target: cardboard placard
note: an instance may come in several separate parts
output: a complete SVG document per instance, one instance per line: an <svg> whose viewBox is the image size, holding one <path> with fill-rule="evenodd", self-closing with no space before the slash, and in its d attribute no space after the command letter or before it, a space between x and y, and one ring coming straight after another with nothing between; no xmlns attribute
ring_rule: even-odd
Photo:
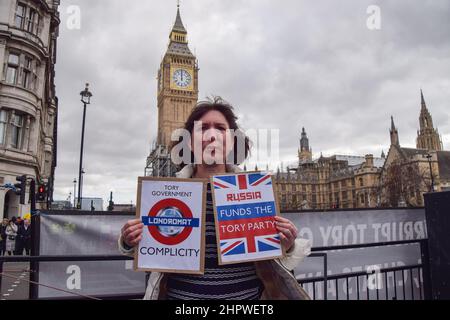
<svg viewBox="0 0 450 320"><path fill-rule="evenodd" d="M150 271L192 274L204 274L204 267L206 200L207 180L198 179L159 178L147 177L138 177L138 183L136 217L144 223L142 238L135 252L134 269L138 271Z"/></svg>
<svg viewBox="0 0 450 320"><path fill-rule="evenodd" d="M277 198L273 189L273 178L269 172L246 172L238 174L228 174L213 176L211 182L213 197L219 264L223 265L235 263L274 259L284 255L274 218L280 212Z"/></svg>

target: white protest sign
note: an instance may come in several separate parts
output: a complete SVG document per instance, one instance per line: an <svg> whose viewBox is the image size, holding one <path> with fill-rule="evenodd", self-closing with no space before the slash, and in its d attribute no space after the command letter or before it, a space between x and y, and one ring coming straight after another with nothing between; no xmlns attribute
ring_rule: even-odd
<svg viewBox="0 0 450 320"><path fill-rule="evenodd" d="M283 255L279 234L276 227L274 218L279 211L277 201L274 193L272 176L268 173L258 172L222 175L211 177L214 204L219 263L223 265L232 263L272 259Z"/></svg>
<svg viewBox="0 0 450 320"><path fill-rule="evenodd" d="M142 239L135 253L135 270L195 274L204 274L204 253L205 198L207 181L198 179L156 178L138 177L137 216L144 224Z"/></svg>

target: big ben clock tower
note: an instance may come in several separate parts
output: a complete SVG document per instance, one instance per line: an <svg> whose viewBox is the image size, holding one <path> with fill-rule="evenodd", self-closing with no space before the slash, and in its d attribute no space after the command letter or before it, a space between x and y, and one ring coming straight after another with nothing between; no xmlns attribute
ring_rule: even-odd
<svg viewBox="0 0 450 320"><path fill-rule="evenodd" d="M171 135L174 130L183 126L192 109L196 105L198 98L198 67L196 58L191 52L188 46L187 33L181 19L180 10L178 4L176 20L171 32L169 45L160 66L158 73L158 134L157 143L165 146L169 146L171 142Z"/></svg>
<svg viewBox="0 0 450 320"><path fill-rule="evenodd" d="M178 3L175 23L171 31L170 36L169 45L160 65L158 72L157 98L158 120L158 128L157 141L153 146L146 163L145 176L174 176L175 168L170 159L170 152L169 147L171 143L171 136L173 131L184 126L184 124L198 100L198 66L196 58L191 52L188 46L187 32L182 22L179 5Z"/></svg>

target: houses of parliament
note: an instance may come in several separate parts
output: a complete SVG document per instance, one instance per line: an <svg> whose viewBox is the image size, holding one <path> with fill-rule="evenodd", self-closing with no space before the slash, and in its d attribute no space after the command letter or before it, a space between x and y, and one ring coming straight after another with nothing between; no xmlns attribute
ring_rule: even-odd
<svg viewBox="0 0 450 320"><path fill-rule="evenodd" d="M326 157L320 156L317 160L312 160L312 152L306 132L302 128L298 158L298 165L294 168L288 168L286 172L278 171L276 175L277 191L282 209L287 210L318 210L356 208L395 207L419 207L424 206L423 194L432 191L450 190L450 151L443 151L443 145L438 130L434 128L432 117L428 109L422 91L421 94L421 106L419 118L419 129L417 133L416 148L406 148L400 146L399 132L391 116L390 140L391 144L387 156L382 151L381 158L376 158L370 154L363 157L336 155Z"/></svg>
<svg viewBox="0 0 450 320"><path fill-rule="evenodd" d="M383 151L380 157L366 155L362 157L338 155L313 159L308 136L304 127L300 135L300 147L298 153L298 165L289 168L285 171L277 171L275 177L276 184L275 188L282 210L323 210L332 209L413 206L424 206L423 192L450 189L450 152L444 150L438 130L434 128L432 117L421 92L421 108L419 118L419 127L415 149L401 147L398 130L392 117L390 132L391 147L386 155ZM168 48L159 66L157 92L158 128L157 140L153 145L145 166L145 176L173 176L176 170L170 159L169 145L172 131L183 126L186 119L198 101L198 76L199 70L197 58L193 55L188 46L187 31L182 21L178 4L175 22L170 33Z"/></svg>

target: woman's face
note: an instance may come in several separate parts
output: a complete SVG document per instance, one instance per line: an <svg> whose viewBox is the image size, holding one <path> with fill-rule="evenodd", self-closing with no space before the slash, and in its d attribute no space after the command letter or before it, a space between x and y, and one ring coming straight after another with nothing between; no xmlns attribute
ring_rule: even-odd
<svg viewBox="0 0 450 320"><path fill-rule="evenodd" d="M233 144L231 142L227 143L227 140L231 141L231 136L229 124L224 116L221 112L214 110L205 113L202 118L198 120L200 123L194 126L193 136L191 148L193 149L196 163L209 164L225 164L226 162L227 156L231 149ZM198 147L194 147L196 143ZM201 151L199 147L201 144Z"/></svg>

